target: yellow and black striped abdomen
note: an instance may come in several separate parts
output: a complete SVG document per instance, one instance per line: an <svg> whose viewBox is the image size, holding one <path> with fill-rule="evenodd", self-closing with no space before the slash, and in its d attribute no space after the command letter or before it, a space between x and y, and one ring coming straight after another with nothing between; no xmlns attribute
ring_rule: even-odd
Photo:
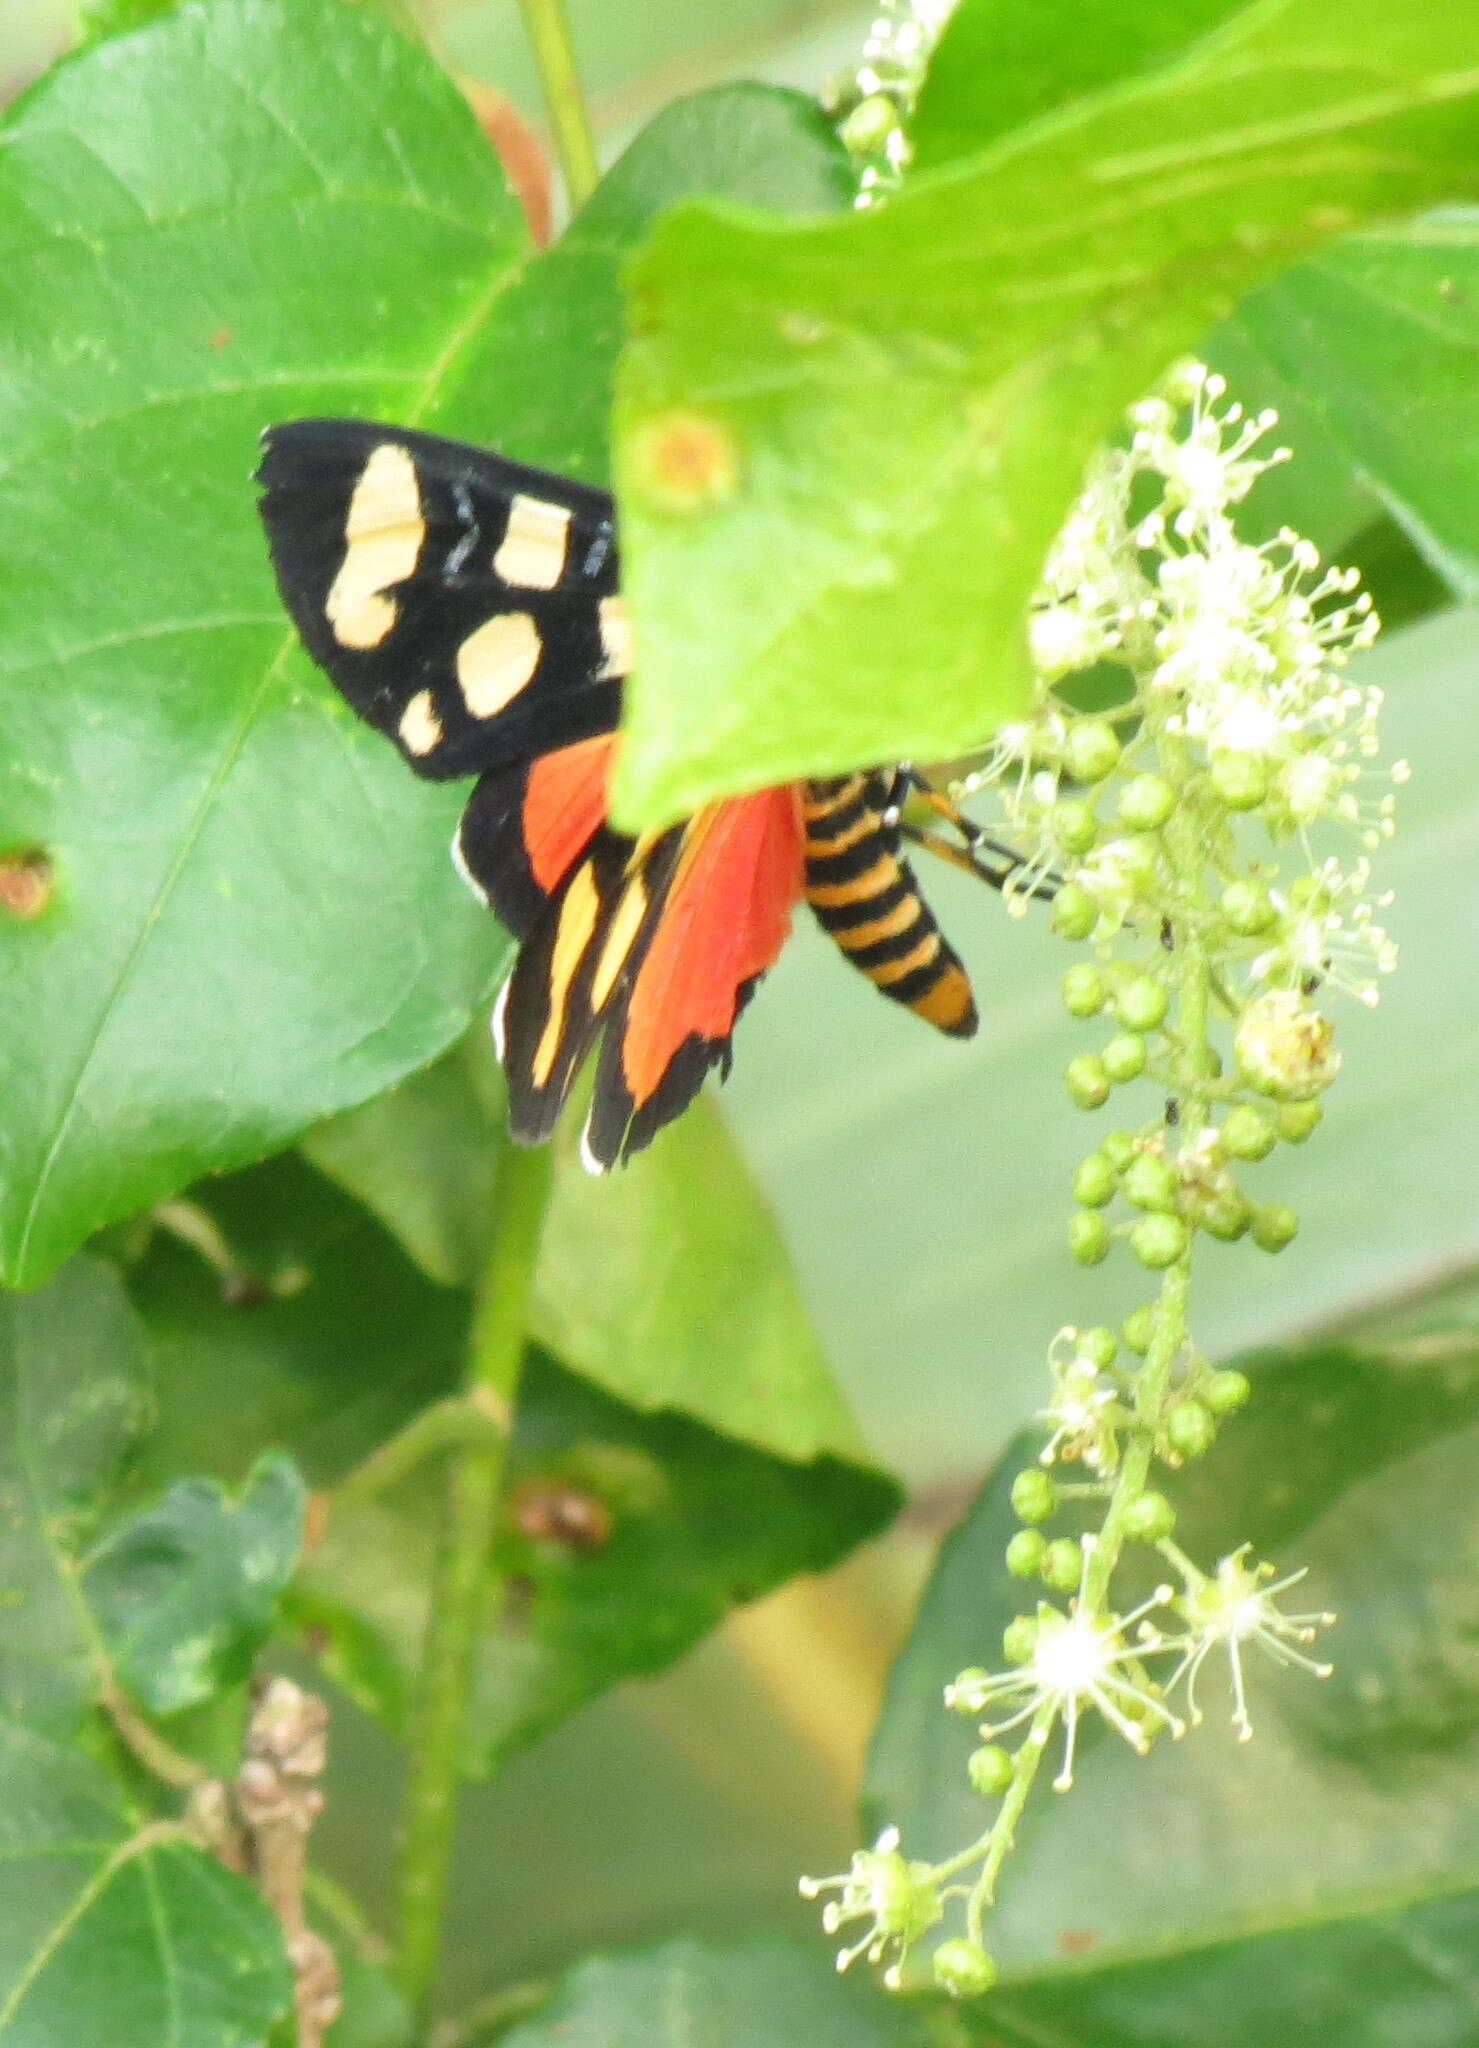
<svg viewBox="0 0 1479 2048"><path fill-rule="evenodd" d="M920 894L909 863L902 853L897 816L889 812L888 784L882 775L853 774L806 783L803 804L805 832L805 894L817 918L855 966L887 995L951 1035L965 1037L974 1034L978 1020L968 977Z"/></svg>

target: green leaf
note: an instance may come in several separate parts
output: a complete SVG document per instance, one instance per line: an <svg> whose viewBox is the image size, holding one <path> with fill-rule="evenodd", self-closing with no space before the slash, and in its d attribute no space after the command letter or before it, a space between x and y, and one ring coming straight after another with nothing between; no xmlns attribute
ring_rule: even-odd
<svg viewBox="0 0 1479 2048"><path fill-rule="evenodd" d="M1472 400L1479 369L1479 210L1454 208L1430 216L1400 233L1368 233L1340 241L1250 297L1218 339L1261 356L1275 385L1292 394L1378 498L1386 505L1456 593L1472 602L1479 596L1479 457L1472 428Z"/></svg>
<svg viewBox="0 0 1479 2048"><path fill-rule="evenodd" d="M216 1165L255 1157L330 1109L365 1097L443 1048L491 984L505 944L446 862L457 793L419 784L296 653L274 593L249 481L261 427L292 414L361 411L486 435L494 416L454 391L465 345L525 255L523 223L468 107L422 53L394 37L369 7L212 0L65 61L10 112L0 148L0 443L2 812L7 843L45 850L56 872L48 911L0 931L13 1017L0 1148L0 1252L7 1281L38 1281L89 1231Z"/></svg>
<svg viewBox="0 0 1479 2048"><path fill-rule="evenodd" d="M1479 1438L1479 1339L1472 1330L1362 1354L1341 1347L1249 1361L1255 1396L1208 1456L1165 1482L1178 1508L1177 1543L1205 1565L1247 1540L1284 1570L1308 1564L1309 1576L1285 1605L1340 1615L1320 1648L1337 1663L1331 1681L1276 1667L1250 1642L1242 1650L1256 1739L1239 1745L1230 1726L1230 1671L1209 1664L1198 1681L1207 1724L1139 1759L1111 1738L1085 1744L1072 1798L1035 1802L993 1920L992 1947L1014 1991L1002 1994L1003 2030L1040 2009L1094 2017L1103 1972L1104 2013L1114 2014L1121 1966L1167 1957L1170 1976L1140 1970L1150 2012L1189 1953L1254 1932L1301 1931L1226 1970L1242 1986L1244 2036L1257 2027L1261 1977L1281 1956L1294 1984L1309 1980L1316 1958L1350 1947L1337 1924L1369 1915L1368 1942L1381 1942L1390 1915L1470 1889L1479 1847L1479 1670L1474 1659L1479 1522L1470 1475ZM964 1787L963 1765L976 1733L940 1707L941 1686L965 1663L997 1662L1001 1627L1029 1596L1004 1570L1011 1476L1040 1439L1020 1438L946 1547L891 1685L870 1768L869 1806L900 1824L909 1854L933 1855L979 1834L983 1807ZM1304 2008L1313 2040L1337 2039L1349 2005L1339 1984L1327 1987L1328 2019ZM1014 2002L1016 1988L1060 1978L1066 1954L1089 1954L1074 1985ZM1164 2038L1111 2030L1114 2041Z"/></svg>
<svg viewBox="0 0 1479 2048"><path fill-rule="evenodd" d="M0 1718L25 1722L63 1738L74 1731L93 1692L102 1646L96 1622L79 1591L76 1558L96 1532L149 1407L143 1336L111 1268L80 1258L62 1271L47 1289L25 1298L0 1292L0 1611Z"/></svg>
<svg viewBox="0 0 1479 2048"><path fill-rule="evenodd" d="M1479 1935L1479 1892L1471 1891L1282 1933L1253 1936L1151 1962L1133 1963L997 1996L983 2006L979 2032L970 2035L985 2048L1099 2048L1168 2048L1185 2040L1188 2015L1194 2012L1197 2048L1244 2048L1251 2040L1305 2041L1323 2048L1466 2048L1473 2038L1472 1960Z"/></svg>
<svg viewBox="0 0 1479 2048"><path fill-rule="evenodd" d="M1300 458L1262 479L1256 496L1269 531L1288 523L1327 550L1337 549L1385 503L1392 506L1458 594L1472 598L1479 587L1479 491L1467 410L1473 386L1475 215L1457 208L1398 232L1344 238L1257 292L1207 340L1207 354L1252 413L1272 404L1280 412L1280 436ZM1083 92L1142 75L1236 12L1234 0L1158 0L1155 6L1111 4L1089 13L1059 0L961 0L943 31L911 127L916 166L925 168L952 161Z"/></svg>
<svg viewBox="0 0 1479 2048"><path fill-rule="evenodd" d="M1009 922L989 892L949 873L927 877L931 899L977 982L983 1029L968 1047L942 1040L876 997L822 936L800 927L744 1020L725 1101L748 1160L774 1205L825 1348L846 1369L845 1390L869 1441L889 1444L890 1460L917 1482L969 1479L1041 1402L1046 1344L1059 1324L1112 1322L1147 1294L1145 1274L1126 1258L1087 1273L1066 1258L1067 1189L1075 1164L1111 1122L1136 1124L1153 1104L1146 1084L1094 1118L1060 1107L1067 1059L1094 1046L1096 1029L1065 1017L1057 985L1075 950L1047 934L1041 915ZM1374 1013L1342 998L1332 1006L1345 1063L1318 1135L1250 1170L1249 1191L1296 1207L1301 1235L1279 1258L1254 1260L1247 1246L1207 1245L1197 1278L1198 1339L1214 1356L1305 1330L1474 1262L1473 1130L1479 1126L1479 1058L1470 974L1456 967L1455 935L1471 931L1479 842L1472 764L1479 756L1479 637L1473 612L1455 612L1386 638L1351 673L1385 689L1385 750L1412 763L1395 840L1375 857L1375 887L1397 891L1386 921L1403 950Z"/></svg>
<svg viewBox="0 0 1479 2048"><path fill-rule="evenodd" d="M59 2044L119 2042L142 2048L258 2048L291 2007L292 1987L279 1929L259 1894L203 1853L158 1830L136 1831L109 1777L87 1755L58 1748L32 1731L0 1725L0 2042L7 2048L59 2048Z"/></svg>
<svg viewBox="0 0 1479 2048"><path fill-rule="evenodd" d="M582 1961L566 1976L546 2010L498 2038L507 2048L661 2048L821 2048L924 2048L935 2037L917 2012L857 1978L839 1978L826 1951L763 1938L722 1947L677 1940L655 1949Z"/></svg>
<svg viewBox="0 0 1479 2048"><path fill-rule="evenodd" d="M583 1169L571 1131L557 1138L555 1184L536 1269L530 1331L538 1342L616 1398L644 1410L676 1409L760 1450L803 1461L826 1452L857 1459L864 1448L815 1341L781 1239L712 1101L704 1099L621 1173L595 1178ZM374 1210L434 1279L472 1284L496 1207L494 1173L503 1109L496 1075L479 1074L462 1049L392 1093L311 1133L303 1148L320 1168Z"/></svg>
<svg viewBox="0 0 1479 2048"><path fill-rule="evenodd" d="M798 93L752 84L731 84L678 99L656 116L616 162L555 244L529 264L522 278L506 293L469 366L504 445L524 459L604 485L608 481L611 387L622 336L621 267L662 209L687 196L711 194L791 214L844 207L852 192L851 164L814 100Z"/></svg>
<svg viewBox="0 0 1479 2048"><path fill-rule="evenodd" d="M279 1453L259 1457L237 1501L211 1479L178 1480L157 1504L114 1527L82 1565L81 1590L95 1613L118 1678L146 1708L163 1715L198 1704L222 1688L244 1679L275 1618L277 1602L293 1571L301 1548L305 1491L295 1465Z"/></svg>
<svg viewBox="0 0 1479 2048"><path fill-rule="evenodd" d="M19 1285L37 1281L90 1231L212 1168L256 1158L328 1112L371 1096L448 1045L496 978L507 944L458 883L445 856L460 793L418 783L377 736L360 727L291 641L272 586L248 480L262 426L301 413L361 412L465 435L587 476L604 473L609 371L619 340L618 265L656 207L685 191L728 191L769 205L818 206L842 196L839 148L814 107L794 93L733 87L670 108L617 165L559 247L533 262L518 210L468 108L450 82L369 10L330 0L213 0L71 59L12 111L0 160L0 309L0 528L12 537L0 598L0 722L10 767L0 783L4 843L51 859L56 893L44 916L0 929L0 966L17 992L6 1131L0 1134L0 1274Z"/></svg>
<svg viewBox="0 0 1479 2048"><path fill-rule="evenodd" d="M805 1462L766 1454L673 1412L644 1416L535 1351L526 1362L510 1476L511 1515L500 1544L511 1585L509 1609L482 1647L472 1763L484 1768L623 1676L662 1669L718 1621L729 1606L804 1570L822 1570L889 1517L898 1496L883 1477L830 1454ZM199 1198L258 1289L228 1286L196 1256L161 1234L130 1276L130 1288L157 1347L163 1422L148 1450L155 1477L203 1463L233 1477L266 1443L288 1446L316 1484L330 1483L425 1405L457 1386L470 1298L425 1280L370 1217L300 1163L287 1158L201 1188ZM394 1727L419 1646L441 1488L429 1470L374 1505L331 1513L293 1612L330 1645L330 1670ZM717 1352L743 1383L752 1328L737 1315ZM273 1274L290 1274L290 1292L273 1292Z"/></svg>
<svg viewBox="0 0 1479 2048"><path fill-rule="evenodd" d="M1063 109L1089 93L1135 79L1181 56L1196 40L1238 13L1238 0L1104 0L1090 12L1068 0L963 0L953 11L936 46L910 127L916 169L930 169L976 150L1043 115Z"/></svg>
<svg viewBox="0 0 1479 2048"><path fill-rule="evenodd" d="M666 216L629 272L631 333L618 383L618 482L639 657L615 794L619 821L653 827L733 790L900 756L946 756L974 746L1021 700L1026 678L1023 609L1090 450L1167 360L1331 227L1373 212L1398 212L1473 189L1475 6L1404 15L1374 0L1258 0L1162 71L1100 92L948 169L918 178L885 207L803 225L689 203Z"/></svg>

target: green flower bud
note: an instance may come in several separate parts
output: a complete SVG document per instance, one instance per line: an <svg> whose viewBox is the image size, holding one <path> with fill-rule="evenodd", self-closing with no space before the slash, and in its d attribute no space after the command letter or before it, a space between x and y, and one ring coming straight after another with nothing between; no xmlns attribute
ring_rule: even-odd
<svg viewBox="0 0 1479 2048"><path fill-rule="evenodd" d="M1277 913L1266 888L1252 881L1240 880L1231 883L1223 890L1219 899L1219 907L1230 928L1240 936L1254 936L1266 930L1275 920Z"/></svg>
<svg viewBox="0 0 1479 2048"><path fill-rule="evenodd" d="M1251 1230L1253 1241L1261 1249L1271 1253L1279 1252L1294 1238L1298 1229L1298 1217L1293 1209L1283 1204L1264 1204L1256 1207L1253 1212Z"/></svg>
<svg viewBox="0 0 1479 2048"><path fill-rule="evenodd" d="M1123 824L1135 831L1149 831L1157 829L1167 821L1175 806L1176 794L1171 784L1159 774L1146 773L1135 776L1124 786L1118 805L1118 817Z"/></svg>
<svg viewBox="0 0 1479 2048"><path fill-rule="evenodd" d="M1269 779L1267 766L1257 755L1242 753L1228 753L1215 756L1209 766L1209 781L1218 800L1231 810L1243 811L1253 809L1263 802L1268 793Z"/></svg>
<svg viewBox="0 0 1479 2048"><path fill-rule="evenodd" d="M998 1796L1007 1789L1014 1775L1014 1761L1008 1751L999 1745L990 1744L976 1749L967 1760L967 1775L973 1790L985 1797Z"/></svg>
<svg viewBox="0 0 1479 2048"><path fill-rule="evenodd" d="M1232 1414L1242 1407L1252 1395L1251 1383L1246 1375L1234 1369L1222 1369L1208 1375L1201 1387L1201 1400L1215 1416L1222 1417Z"/></svg>
<svg viewBox="0 0 1479 2048"><path fill-rule="evenodd" d="M1069 1233L1069 1251L1075 1262L1087 1266L1093 1266L1103 1262L1111 1248L1111 1234L1108 1226L1099 1210L1087 1206L1076 1210L1070 1222Z"/></svg>
<svg viewBox="0 0 1479 2048"><path fill-rule="evenodd" d="M1255 1161L1264 1158L1276 1143L1277 1133L1275 1123L1264 1111L1251 1105L1239 1104L1229 1109L1219 1133L1223 1149L1229 1156L1240 1160ZM1302 1108L1314 1105L1298 1105Z"/></svg>
<svg viewBox="0 0 1479 2048"><path fill-rule="evenodd" d="M1333 1028L1328 1019L1310 1007L1303 996L1292 990L1273 990L1257 998L1245 1012L1235 1034L1235 1049L1240 1072L1259 1092L1289 1102L1305 1101L1317 1095L1332 1083L1340 1065L1340 1055L1331 1048Z"/></svg>
<svg viewBox="0 0 1479 2048"><path fill-rule="evenodd" d="M1170 1503L1162 1493L1147 1490L1128 1502L1125 1513L1124 1526L1130 1536L1142 1541L1153 1542L1169 1536L1175 1525L1175 1513Z"/></svg>
<svg viewBox="0 0 1479 2048"><path fill-rule="evenodd" d="M1113 1332L1104 1326L1093 1326L1080 1332L1076 1341L1077 1351L1099 1370L1106 1370L1112 1363L1117 1353L1118 1345Z"/></svg>
<svg viewBox="0 0 1479 2048"><path fill-rule="evenodd" d="M964 1938L952 1938L941 1943L934 1953L933 1968L936 1983L953 1998L975 1998L987 1992L996 1981L997 1971L993 1960L983 1948Z"/></svg>
<svg viewBox="0 0 1479 2048"><path fill-rule="evenodd" d="M1160 982L1147 975L1138 975L1129 980L1114 996L1111 1007L1116 1019L1130 1031L1147 1032L1156 1029L1164 1020L1168 1006L1167 992Z"/></svg>
<svg viewBox="0 0 1479 2048"><path fill-rule="evenodd" d="M1134 1205L1145 1210L1169 1213L1175 1211L1179 1190L1178 1175L1166 1160L1154 1153L1139 1153L1126 1169L1122 1179L1123 1192Z"/></svg>
<svg viewBox="0 0 1479 2048"><path fill-rule="evenodd" d="M1056 893L1049 922L1051 929L1063 938L1076 941L1086 939L1092 932L1098 920L1098 908L1088 891L1078 884L1067 881Z"/></svg>
<svg viewBox="0 0 1479 2048"><path fill-rule="evenodd" d="M1117 1035L1106 1044L1100 1056L1106 1071L1113 1083L1125 1083L1137 1078L1145 1069L1147 1053L1145 1038L1127 1031Z"/></svg>
<svg viewBox="0 0 1479 2048"><path fill-rule="evenodd" d="M1116 865L1126 884L1141 893L1149 891L1156 883L1159 873L1158 849L1154 840L1141 834L1133 834L1117 842Z"/></svg>
<svg viewBox="0 0 1479 2048"><path fill-rule="evenodd" d="M1079 961L1067 969L1060 984L1061 995L1065 1007L1072 1016L1086 1019L1096 1014L1103 1008L1107 993L1103 977L1098 967L1091 962Z"/></svg>
<svg viewBox="0 0 1479 2048"><path fill-rule="evenodd" d="M842 124L839 133L845 148L857 155L870 155L881 149L894 129L900 126L899 110L891 98L881 93L870 95L854 108Z"/></svg>
<svg viewBox="0 0 1479 2048"><path fill-rule="evenodd" d="M1005 1560L1010 1574L1020 1578L1034 1577L1039 1570L1046 1545L1041 1532L1035 1528L1018 1530L1006 1547Z"/></svg>
<svg viewBox="0 0 1479 2048"><path fill-rule="evenodd" d="M1122 756L1120 743L1112 727L1101 720L1084 720L1071 727L1064 748L1064 763L1070 774L1081 783L1098 783L1112 773Z"/></svg>
<svg viewBox="0 0 1479 2048"><path fill-rule="evenodd" d="M1028 1467L1018 1472L1013 1481L1010 1496L1013 1511L1022 1522L1029 1524L1042 1523L1053 1513L1057 1503L1055 1486L1049 1474L1039 1467Z"/></svg>
<svg viewBox="0 0 1479 2048"><path fill-rule="evenodd" d="M1038 1624L1035 1618L1020 1614L1005 1626L1002 1637L1003 1651L1007 1663L1019 1666L1030 1662L1036 1650L1038 1634Z"/></svg>
<svg viewBox="0 0 1479 2048"><path fill-rule="evenodd" d="M1133 1225L1129 1234L1131 1248L1141 1263L1153 1269L1163 1269L1173 1264L1185 1254L1189 1241L1189 1229L1179 1216L1160 1213L1144 1215Z"/></svg>
<svg viewBox="0 0 1479 2048"><path fill-rule="evenodd" d="M1193 1458L1203 1455L1211 1446L1216 1436L1216 1424L1210 1411L1199 1401L1185 1400L1177 1403L1171 1410L1166 1420L1166 1438L1173 1451L1183 1458Z"/></svg>
<svg viewBox="0 0 1479 2048"><path fill-rule="evenodd" d="M972 1704L973 1698L978 1698L981 1690L990 1684L992 1675L983 1667L968 1667L958 1673L946 1689L946 1700L953 1710L968 1715L978 1715L981 1710L978 1704Z"/></svg>
<svg viewBox="0 0 1479 2048"><path fill-rule="evenodd" d="M1091 806L1082 800L1069 798L1060 800L1051 806L1047 821L1047 827L1054 840L1070 854L1088 853L1098 838L1098 824Z"/></svg>
<svg viewBox="0 0 1479 2048"><path fill-rule="evenodd" d="M1192 1219L1196 1226L1211 1236L1222 1241L1236 1241L1248 1231L1252 1218L1252 1206L1239 1189L1229 1184L1217 1190L1194 1205Z"/></svg>
<svg viewBox="0 0 1479 2048"><path fill-rule="evenodd" d="M1149 1351L1154 1335L1156 1312L1154 1304L1142 1304L1128 1313L1122 1322L1121 1333L1127 1348L1142 1357Z"/></svg>
<svg viewBox="0 0 1479 2048"><path fill-rule="evenodd" d="M1110 1201L1115 1191L1116 1178L1114 1169L1099 1151L1087 1155L1076 1169L1072 1185L1072 1191L1077 1202L1091 1208L1100 1208Z"/></svg>
<svg viewBox="0 0 1479 2048"><path fill-rule="evenodd" d="M1102 1061L1096 1055L1080 1055L1070 1060L1065 1070L1065 1081L1070 1099L1079 1107L1090 1110L1101 1106L1110 1093L1111 1083Z"/></svg>
<svg viewBox="0 0 1479 2048"><path fill-rule="evenodd" d="M1082 1554L1079 1543L1073 1539L1064 1537L1053 1540L1046 1545L1039 1567L1040 1576L1047 1585L1054 1590L1067 1593L1077 1589L1082 1567Z"/></svg>
<svg viewBox="0 0 1479 2048"><path fill-rule="evenodd" d="M1277 1135L1287 1143L1303 1143L1315 1130L1323 1117L1323 1105L1316 1100L1281 1103L1276 1113Z"/></svg>
<svg viewBox="0 0 1479 2048"><path fill-rule="evenodd" d="M1134 1134L1121 1128L1110 1131L1101 1139L1098 1150L1116 1172L1121 1173L1139 1153Z"/></svg>

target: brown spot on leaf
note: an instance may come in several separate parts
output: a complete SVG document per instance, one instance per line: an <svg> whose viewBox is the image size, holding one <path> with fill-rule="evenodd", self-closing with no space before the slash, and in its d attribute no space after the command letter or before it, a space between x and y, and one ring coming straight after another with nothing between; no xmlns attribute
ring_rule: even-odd
<svg viewBox="0 0 1479 2048"><path fill-rule="evenodd" d="M0 909L19 921L29 921L41 915L49 905L54 892L54 869L46 853L36 849L21 849L0 857Z"/></svg>
<svg viewBox="0 0 1479 2048"><path fill-rule="evenodd" d="M1057 1945L1061 1952L1068 1955L1076 1955L1089 1952L1098 1945L1100 1937L1096 1930L1069 1928L1060 1930L1057 1939Z"/></svg>
<svg viewBox="0 0 1479 2048"><path fill-rule="evenodd" d="M677 408L651 418L635 431L631 459L633 479L645 499L657 510L686 514L707 510L732 496L738 484L740 461L735 435L722 420L696 409Z"/></svg>

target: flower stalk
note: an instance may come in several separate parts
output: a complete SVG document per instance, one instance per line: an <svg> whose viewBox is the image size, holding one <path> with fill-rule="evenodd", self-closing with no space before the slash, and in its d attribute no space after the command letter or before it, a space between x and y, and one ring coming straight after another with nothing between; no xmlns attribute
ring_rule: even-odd
<svg viewBox="0 0 1479 2048"><path fill-rule="evenodd" d="M1153 1085L1159 1112L1103 1134L1074 1172L1069 1254L1086 1267L1126 1255L1156 1279L1154 1293L1114 1329L1062 1327L1049 1345L1043 1451L1010 1488L1020 1527L1005 1550L1007 1572L1043 1591L1003 1632L1004 1669L962 1671L945 1690L945 1707L977 1719L982 1742L967 1766L973 1789L1000 1803L979 1839L940 1864L907 1863L893 1833L889 1870L907 1870L911 1913L881 1911L865 1867L827 1881L866 1923L839 1959L886 1960L886 1981L901 1983L910 1946L944 1927L962 1899L964 1932L935 1941L934 1980L963 1997L995 1980L985 1929L999 1878L1045 1757L1056 1756L1055 1790L1071 1789L1080 1728L1097 1718L1140 1754L1201 1724L1196 1682L1213 1654L1226 1659L1233 1726L1249 1739L1248 1652L1320 1677L1329 1671L1308 1649L1332 1615L1285 1612L1282 1602L1305 1575L1252 1558L1246 1545L1204 1565L1175 1541L1176 1510L1156 1479L1206 1452L1252 1390L1240 1371L1212 1369L1193 1337L1194 1270L1205 1237L1278 1253L1295 1237L1299 1219L1249 1181L1259 1161L1312 1135L1341 1062L1323 1003L1333 989L1370 1004L1396 956L1370 892L1373 855L1390 835L1402 767L1379 766L1380 693L1351 680L1348 663L1376 637L1378 619L1355 579L1288 530L1258 544L1244 536L1249 490L1288 451L1268 446L1273 414L1248 419L1204 366L1185 364L1129 413L1123 444L1102 452L1049 558L1030 625L1038 696L961 788L994 804L987 828L1022 851L1007 907L1024 912L1039 881L1056 877L1052 928L1085 952L1062 977L1066 1010L1110 1036L1068 1062L1064 1083L1075 1106L1097 1114L1122 1090ZM1169 1578L1135 1607L1120 1598L1121 1571L1133 1551L1168 1568ZM1053 1533L1070 1502L1081 1534Z"/></svg>

